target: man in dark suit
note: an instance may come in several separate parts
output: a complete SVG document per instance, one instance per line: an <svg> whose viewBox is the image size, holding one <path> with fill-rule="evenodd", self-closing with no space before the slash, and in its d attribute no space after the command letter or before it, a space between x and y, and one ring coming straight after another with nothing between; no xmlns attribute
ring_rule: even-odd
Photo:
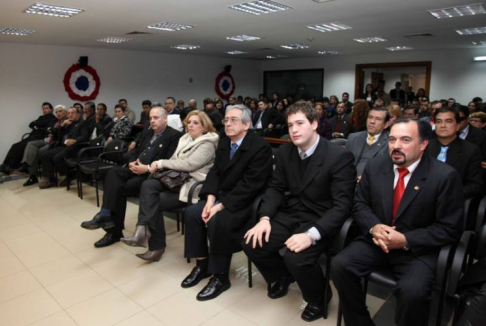
<svg viewBox="0 0 486 326"><path fill-rule="evenodd" d="M65 161L66 158L75 156L79 148L78 144L85 142L87 142L92 131L90 122L81 119L81 114L74 108L70 108L68 111L68 118L62 122L59 138L60 141L52 148L41 155L42 175L44 179L39 185L39 189L44 189L57 186L54 174L56 170L61 176L67 174L67 167ZM65 182L69 182L67 177L60 185L63 186Z"/></svg>
<svg viewBox="0 0 486 326"><path fill-rule="evenodd" d="M349 101L349 93L345 92L342 95L342 103L345 105L346 109L346 113L349 114L352 112L353 103Z"/></svg>
<svg viewBox="0 0 486 326"><path fill-rule="evenodd" d="M274 283L268 293L269 298L276 299L285 296L292 281L297 281L307 305L301 317L308 322L322 317L324 300L323 291L326 283L321 269L317 262L324 249L328 247L334 234L351 212L356 180L356 173L353 156L341 146L332 143L317 134L317 114L308 103L299 102L287 108L287 122L292 143L281 145L276 156L275 171L263 198L259 212L260 222L245 234L244 250L261 272L268 284Z"/></svg>
<svg viewBox="0 0 486 326"><path fill-rule="evenodd" d="M361 282L361 277L367 277L372 271L387 266L391 269L398 286L393 290L397 300L395 323L402 326L409 325L424 325L428 315L431 291L434 282L438 256L441 247L459 240L463 227L463 209L464 201L459 174L455 169L435 159L424 152L428 144L428 127L425 122L403 118L397 120L391 128L389 139L389 155L377 157L366 166L356 192L353 210L353 217L358 226L361 235L333 259L332 268L333 281L338 291L346 325L374 325L367 310Z"/></svg>
<svg viewBox="0 0 486 326"><path fill-rule="evenodd" d="M150 114L150 123L151 129L144 130L139 143L136 148L127 154L127 159L128 167L117 166L109 170L105 178L104 183L103 202L101 211L95 215L93 219L89 221L84 221L80 226L86 229L93 230L103 227L107 233L103 237L93 245L98 248L108 246L119 241L123 234L127 197L139 195L141 185L147 178L151 172L150 165L153 161L170 158L176 149L181 133L173 129L167 125L167 113L162 107L156 106L151 109Z"/></svg>
<svg viewBox="0 0 486 326"><path fill-rule="evenodd" d="M258 102L258 111L255 116L253 120L253 125L256 130L262 134L270 125L274 126L278 124L279 121L284 119L278 119L281 116L276 109L272 107L271 103L267 100L263 100ZM274 120L278 121L276 122Z"/></svg>
<svg viewBox="0 0 486 326"><path fill-rule="evenodd" d="M338 103L336 110L336 114L330 120L332 131L332 138L348 138L348 130L350 115L346 113L346 106L342 103Z"/></svg>
<svg viewBox="0 0 486 326"><path fill-rule="evenodd" d="M202 301L213 299L232 286L229 280L229 271L232 254L241 250L241 239L250 226L252 204L254 200L263 190L267 183L272 171L272 152L270 146L261 137L250 130L251 124L251 112L243 105L227 106L224 122L226 137L221 139L216 150L215 162L208 175L199 195L202 200L187 209L185 213L186 232L185 237L185 257L196 258L197 265L182 282L181 287L188 288L197 285L202 279L213 275L206 286L198 293L197 300Z"/></svg>
<svg viewBox="0 0 486 326"><path fill-rule="evenodd" d="M371 108L368 114L366 124L367 130L350 134L346 146L354 155L358 178L359 179L368 161L374 157L380 156L387 152L388 146L388 132L384 130L387 123L390 117L389 112L383 107L377 107L375 108Z"/></svg>
<svg viewBox="0 0 486 326"><path fill-rule="evenodd" d="M405 97L406 99L405 92L405 91L401 89L401 85L402 85L400 81L397 81L395 84L395 89L392 89L390 92L391 101L392 100L398 101L402 106L405 102Z"/></svg>
<svg viewBox="0 0 486 326"><path fill-rule="evenodd" d="M486 132L480 129L474 127L469 124L469 111L468 107L464 106L460 106L458 109L461 120L459 124L459 133L460 131L459 137L464 140L468 141L475 144L480 148L482 156L482 162L486 162Z"/></svg>
<svg viewBox="0 0 486 326"><path fill-rule="evenodd" d="M453 167L459 172L463 186L465 198L480 197L483 193L483 187L480 149L474 144L460 139L457 135L459 128L459 122L461 119L458 112L452 108L445 107L435 111L435 132L438 138L430 140L426 152Z"/></svg>
<svg viewBox="0 0 486 326"><path fill-rule="evenodd" d="M94 128L91 138L102 137L106 139L109 138L111 129L113 126L113 120L107 113L107 106L103 103L98 103L96 113L94 117Z"/></svg>

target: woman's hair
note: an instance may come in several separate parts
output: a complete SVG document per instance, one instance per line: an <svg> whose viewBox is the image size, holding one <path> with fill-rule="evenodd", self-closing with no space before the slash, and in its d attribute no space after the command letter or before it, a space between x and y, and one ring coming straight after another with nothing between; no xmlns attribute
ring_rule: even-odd
<svg viewBox="0 0 486 326"><path fill-rule="evenodd" d="M331 95L330 98L330 102L332 98L335 98L336 102L336 106L339 102L339 98L335 95Z"/></svg>
<svg viewBox="0 0 486 326"><path fill-rule="evenodd" d="M369 85L371 88L371 93L373 93L373 85L372 84L368 84L365 86L365 90L364 94L368 94L368 93L367 89Z"/></svg>
<svg viewBox="0 0 486 326"><path fill-rule="evenodd" d="M390 115L395 116L397 118L401 118L403 114L402 113L401 109L399 105L389 105L387 108L388 111Z"/></svg>
<svg viewBox="0 0 486 326"><path fill-rule="evenodd" d="M207 114L204 111L194 110L190 112L189 112L184 121L184 125L187 127L189 120L189 118L195 115L197 115L199 118L203 127L203 133L214 132L216 132L216 129L215 129L211 120Z"/></svg>
<svg viewBox="0 0 486 326"><path fill-rule="evenodd" d="M123 111L121 112L125 112L125 107L120 104L116 104L114 108L116 110L118 108L119 108Z"/></svg>
<svg viewBox="0 0 486 326"><path fill-rule="evenodd" d="M369 105L367 101L362 99L358 99L354 102L353 107L353 120L352 122L354 125L355 130L359 130L363 127L362 126L366 124L367 117L369 109Z"/></svg>

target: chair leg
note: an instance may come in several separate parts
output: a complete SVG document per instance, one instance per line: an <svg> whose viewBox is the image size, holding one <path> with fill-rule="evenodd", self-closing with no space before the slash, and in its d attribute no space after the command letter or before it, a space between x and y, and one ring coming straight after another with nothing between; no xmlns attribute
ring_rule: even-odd
<svg viewBox="0 0 486 326"><path fill-rule="evenodd" d="M248 284L249 288L252 288L253 284L252 279L252 263L250 259L251 258L247 258L248 262Z"/></svg>
<svg viewBox="0 0 486 326"><path fill-rule="evenodd" d="M83 193L81 176L80 174L79 183L79 194L81 201L83 198ZM81 175L81 172L80 173Z"/></svg>
<svg viewBox="0 0 486 326"><path fill-rule="evenodd" d="M94 175L95 179L95 187L96 197L97 203L97 207L100 207L99 202L99 197L98 182L97 175L96 171Z"/></svg>
<svg viewBox="0 0 486 326"><path fill-rule="evenodd" d="M342 311L340 303L338 306L337 324L337 326L341 326L342 320Z"/></svg>
<svg viewBox="0 0 486 326"><path fill-rule="evenodd" d="M189 258L187 258L187 263L190 263L191 259Z"/></svg>
<svg viewBox="0 0 486 326"><path fill-rule="evenodd" d="M184 213L182 213L181 222L181 232L183 236L185 232L185 220Z"/></svg>
<svg viewBox="0 0 486 326"><path fill-rule="evenodd" d="M331 256L329 253L326 257L326 267L325 276L326 280L325 281L324 298L323 317L325 319L327 319L328 315L328 303L327 301L328 293L330 290L330 280L331 260Z"/></svg>
<svg viewBox="0 0 486 326"><path fill-rule="evenodd" d="M80 179L80 168L78 164L76 167L76 182L78 195L78 199L80 196L80 185L79 187Z"/></svg>
<svg viewBox="0 0 486 326"><path fill-rule="evenodd" d="M176 213L177 225L177 231L180 231L180 220L179 213Z"/></svg>

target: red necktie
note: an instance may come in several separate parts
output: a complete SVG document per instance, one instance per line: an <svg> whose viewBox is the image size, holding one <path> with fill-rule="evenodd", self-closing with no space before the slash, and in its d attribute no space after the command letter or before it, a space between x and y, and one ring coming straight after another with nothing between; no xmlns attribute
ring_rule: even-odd
<svg viewBox="0 0 486 326"><path fill-rule="evenodd" d="M397 183L393 193L393 206L392 221L391 225L393 226L395 224L395 220L399 205L405 190L404 178L409 172L407 168L398 168L399 175Z"/></svg>

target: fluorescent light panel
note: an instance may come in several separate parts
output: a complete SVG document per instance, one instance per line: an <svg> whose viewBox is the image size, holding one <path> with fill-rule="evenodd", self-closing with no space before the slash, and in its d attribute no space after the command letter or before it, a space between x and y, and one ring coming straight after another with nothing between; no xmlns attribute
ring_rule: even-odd
<svg viewBox="0 0 486 326"><path fill-rule="evenodd" d="M281 4L277 2L266 0L260 0L234 5L233 5L228 8L250 14L257 15L267 14L292 9L291 7Z"/></svg>
<svg viewBox="0 0 486 326"><path fill-rule="evenodd" d="M386 49L394 52L395 51L400 51L413 50L413 48L412 47L404 46L397 46L393 47L387 47Z"/></svg>
<svg viewBox="0 0 486 326"><path fill-rule="evenodd" d="M455 31L460 35L470 35L485 34L486 32L486 27L477 27L475 28L469 28L457 30Z"/></svg>
<svg viewBox="0 0 486 326"><path fill-rule="evenodd" d="M480 56L476 57L473 57L473 61L477 61L475 62L482 61L486 61L486 56Z"/></svg>
<svg viewBox="0 0 486 326"><path fill-rule="evenodd" d="M192 27L194 26L176 23L166 22L160 22L162 23L158 23L147 26L147 28L168 31L177 31L194 28Z"/></svg>
<svg viewBox="0 0 486 326"><path fill-rule="evenodd" d="M312 0L313 2L320 3L329 2L334 0Z"/></svg>
<svg viewBox="0 0 486 326"><path fill-rule="evenodd" d="M368 37L364 38L354 39L356 41L362 43L370 43L383 42L388 41L387 39L380 37Z"/></svg>
<svg viewBox="0 0 486 326"><path fill-rule="evenodd" d="M315 30L321 32L328 32L346 30L352 29L352 27L343 24L338 22L333 22L331 23L326 23L314 25L306 26L307 28Z"/></svg>
<svg viewBox="0 0 486 326"><path fill-rule="evenodd" d="M194 50L200 48L200 46L196 45L180 44L182 45L179 45L171 46L171 48L182 50Z"/></svg>
<svg viewBox="0 0 486 326"><path fill-rule="evenodd" d="M478 46L486 46L486 41L473 41L472 44Z"/></svg>
<svg viewBox="0 0 486 326"><path fill-rule="evenodd" d="M133 40L131 38L119 37L104 37L106 38L99 39L96 41L101 42L115 44L123 43L128 42Z"/></svg>
<svg viewBox="0 0 486 326"><path fill-rule="evenodd" d="M227 37L228 40L241 41L253 41L262 39L260 37L245 35L236 35L238 36L233 36Z"/></svg>
<svg viewBox="0 0 486 326"><path fill-rule="evenodd" d="M325 50L327 51L318 51L318 54L325 55L337 55L342 54L342 52L330 50Z"/></svg>
<svg viewBox="0 0 486 326"><path fill-rule="evenodd" d="M80 13L84 11L83 9L74 8L51 5L38 3L35 3L30 7L23 11L26 13L44 15L56 17L68 18Z"/></svg>
<svg viewBox="0 0 486 326"><path fill-rule="evenodd" d="M231 55L236 55L248 53L246 52L236 50L232 51L226 52Z"/></svg>
<svg viewBox="0 0 486 326"><path fill-rule="evenodd" d="M480 3L479 4L475 4L459 6L440 9L433 10L427 11L436 18L439 19L459 17L466 16L482 14L485 14L486 12Z"/></svg>
<svg viewBox="0 0 486 326"><path fill-rule="evenodd" d="M0 34L12 35L19 36L24 36L29 35L35 33L35 30L24 29L16 28L4 27L0 27Z"/></svg>
<svg viewBox="0 0 486 326"><path fill-rule="evenodd" d="M310 47L310 46L305 45L301 44L289 44L285 45L281 45L282 48L289 49L293 49L291 50L298 49L306 49Z"/></svg>

